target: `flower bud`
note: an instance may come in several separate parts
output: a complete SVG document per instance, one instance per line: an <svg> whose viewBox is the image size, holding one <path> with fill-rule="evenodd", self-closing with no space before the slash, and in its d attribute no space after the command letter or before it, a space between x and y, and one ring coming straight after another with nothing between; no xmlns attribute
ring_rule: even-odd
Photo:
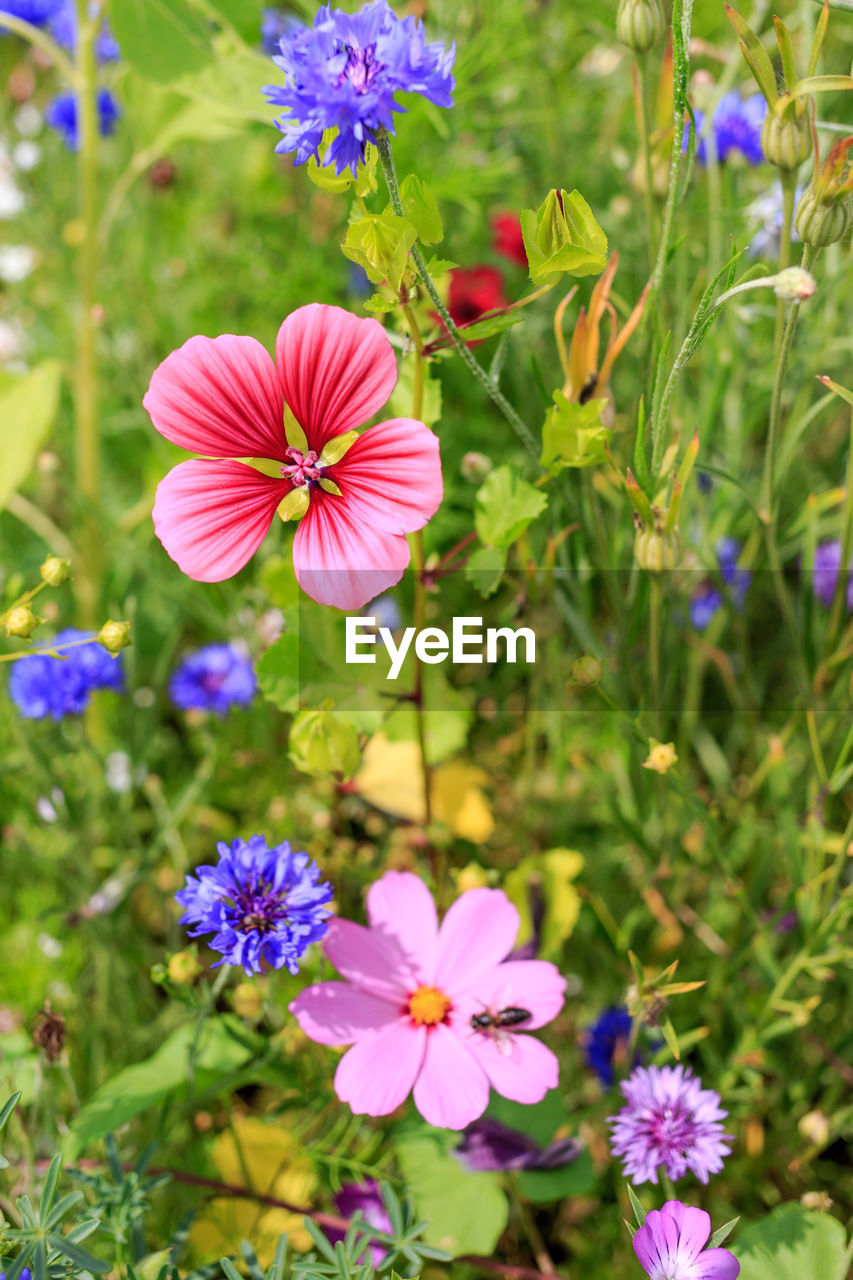
<svg viewBox="0 0 853 1280"><path fill-rule="evenodd" d="M191 982L201 973L201 967L197 958L192 951L182 951L170 956L167 968L168 976L176 985L183 985Z"/></svg>
<svg viewBox="0 0 853 1280"><path fill-rule="evenodd" d="M132 643L130 636L131 625L129 621L120 621L109 620L103 625L96 638L98 642L112 654L117 655L123 648Z"/></svg>
<svg viewBox="0 0 853 1280"><path fill-rule="evenodd" d="M802 302L813 296L817 287L814 277L807 271L799 267L789 267L778 274L774 288L775 295L785 302Z"/></svg>
<svg viewBox="0 0 853 1280"><path fill-rule="evenodd" d="M599 683L603 675L604 671L602 663L592 655L584 655L576 660L572 665L571 676L574 683L584 686L593 686Z"/></svg>
<svg viewBox="0 0 853 1280"><path fill-rule="evenodd" d="M40 567L41 576L44 582L53 587L57 587L66 581L70 575L70 561L56 556L49 556Z"/></svg>
<svg viewBox="0 0 853 1280"><path fill-rule="evenodd" d="M28 638L38 624L40 620L32 611L28 605L20 605L9 610L4 619L5 629L8 635L23 638Z"/></svg>
<svg viewBox="0 0 853 1280"><path fill-rule="evenodd" d="M289 756L298 769L314 776L329 777L346 780L352 776L361 759L358 742L358 734L350 721L325 708L302 711L294 718L289 735Z"/></svg>
<svg viewBox="0 0 853 1280"><path fill-rule="evenodd" d="M640 527L636 533L634 547L634 556L638 566L651 573L659 573L674 569L679 539L675 533L660 531L653 527Z"/></svg>
<svg viewBox="0 0 853 1280"><path fill-rule="evenodd" d="M812 139L806 114L797 119L795 112L786 110L780 117L771 107L767 112L761 129L761 146L767 160L783 171L795 171L812 152Z"/></svg>
<svg viewBox="0 0 853 1280"><path fill-rule="evenodd" d="M231 997L232 1008L239 1016L248 1020L254 1020L260 1018L263 1010L263 1002L261 993L256 984L251 982L242 982L235 987Z"/></svg>
<svg viewBox="0 0 853 1280"><path fill-rule="evenodd" d="M616 17L616 35L621 42L637 54L645 53L660 41L666 29L666 19L661 0L620 0Z"/></svg>
<svg viewBox="0 0 853 1280"><path fill-rule="evenodd" d="M463 479L472 484L478 485L482 484L493 469L493 464L490 458L483 454L475 451L465 453L461 462L460 469Z"/></svg>
<svg viewBox="0 0 853 1280"><path fill-rule="evenodd" d="M824 161L816 170L797 207L795 218L796 230L803 242L812 248L823 248L844 238L853 220L853 176L847 158L853 139L852 135L839 141L830 149Z"/></svg>

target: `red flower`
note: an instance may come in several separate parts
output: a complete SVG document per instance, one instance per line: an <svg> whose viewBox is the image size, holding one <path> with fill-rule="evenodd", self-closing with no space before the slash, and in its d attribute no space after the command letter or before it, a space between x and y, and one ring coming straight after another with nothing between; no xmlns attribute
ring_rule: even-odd
<svg viewBox="0 0 853 1280"><path fill-rule="evenodd" d="M503 292L503 277L499 269L489 266L479 266L468 269L456 268L451 271L448 307L452 318L459 327L477 320L486 312L503 310L509 303Z"/></svg>
<svg viewBox="0 0 853 1280"><path fill-rule="evenodd" d="M493 234L492 246L494 251L525 270L528 268L528 260L524 245L520 219L516 214L509 212L495 213L491 219Z"/></svg>

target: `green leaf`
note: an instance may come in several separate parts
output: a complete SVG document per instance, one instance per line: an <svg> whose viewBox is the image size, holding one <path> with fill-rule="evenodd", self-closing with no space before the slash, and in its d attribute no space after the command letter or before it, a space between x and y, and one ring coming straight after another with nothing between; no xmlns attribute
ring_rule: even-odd
<svg viewBox="0 0 853 1280"><path fill-rule="evenodd" d="M405 177L400 185L400 193L405 217L415 226L418 238L422 243L430 245L442 241L444 233L441 216L435 197L423 181L413 173Z"/></svg>
<svg viewBox="0 0 853 1280"><path fill-rule="evenodd" d="M459 1134L420 1125L400 1126L394 1141L395 1152L407 1187L413 1199L417 1214L429 1222L424 1234L425 1241L446 1250L454 1256L465 1254L491 1255L508 1222L508 1205L496 1173L468 1173L451 1153L459 1141Z"/></svg>
<svg viewBox="0 0 853 1280"><path fill-rule="evenodd" d="M255 120L269 125L271 108L265 101L260 91L263 84L269 80L270 66L268 58L251 49L230 50L221 39L214 37L213 46L214 60L195 68L184 68L185 73L170 82L170 86L191 100L204 104L214 117L220 120L224 118L238 124L248 120Z"/></svg>
<svg viewBox="0 0 853 1280"><path fill-rule="evenodd" d="M195 1023L185 1023L174 1030L150 1058L122 1070L108 1080L79 1111L72 1122L66 1143L65 1158L72 1161L87 1146L127 1123L130 1119L174 1093L189 1094L188 1071L190 1051L196 1036ZM195 1097L200 1097L247 1060L250 1050L234 1036L245 1034L240 1020L228 1015L207 1018L197 1043L194 1088Z"/></svg>
<svg viewBox="0 0 853 1280"><path fill-rule="evenodd" d="M715 1230L709 1238L707 1247L712 1248L719 1247L726 1240L740 1220L739 1216L728 1221Z"/></svg>
<svg viewBox="0 0 853 1280"><path fill-rule="evenodd" d="M316 777L327 777L346 782L357 768L361 758L358 734L351 722L328 708L301 711L292 722L289 740L289 757L300 771Z"/></svg>
<svg viewBox="0 0 853 1280"><path fill-rule="evenodd" d="M475 505L475 524L479 537L487 546L495 548L508 547L517 540L535 518L542 513L547 505L547 499L545 494L519 477L516 470L505 464L491 472L477 493Z"/></svg>
<svg viewBox="0 0 853 1280"><path fill-rule="evenodd" d="M479 595L486 599L498 589L506 569L506 549L487 547L478 548L469 556L465 568L465 579L473 584Z"/></svg>
<svg viewBox="0 0 853 1280"><path fill-rule="evenodd" d="M110 1264L96 1258L86 1250L69 1241L67 1237L58 1233L50 1233L47 1238L52 1247L70 1260L80 1270L103 1274L110 1270Z"/></svg>
<svg viewBox="0 0 853 1280"><path fill-rule="evenodd" d="M740 1232L735 1253L741 1265L740 1280L843 1280L846 1272L846 1240L844 1228L839 1222L827 1214L805 1209L797 1203L788 1203L778 1207L764 1219L747 1227Z"/></svg>
<svg viewBox="0 0 853 1280"><path fill-rule="evenodd" d="M540 463L554 474L567 467L581 468L600 463L605 459L607 445L612 434L600 421L601 413L607 403L606 399L591 400L582 405L571 401L560 391L554 391L555 406L548 411L543 429L543 443Z"/></svg>
<svg viewBox="0 0 853 1280"><path fill-rule="evenodd" d="M839 74L805 77L792 87L789 94L789 99L796 99L810 94L822 92L832 92L842 90L853 90L853 76Z"/></svg>
<svg viewBox="0 0 853 1280"><path fill-rule="evenodd" d="M513 311L505 311L461 327L460 331L466 342L481 341L507 330L522 321L524 317L518 309Z"/></svg>
<svg viewBox="0 0 853 1280"><path fill-rule="evenodd" d="M398 379L387 406L387 416L411 417L412 413L415 371L417 360L416 354L412 352L400 361L398 367ZM434 424L441 418L442 404L441 381L431 372L431 366L428 362L424 370L424 376L420 418L428 427Z"/></svg>
<svg viewBox="0 0 853 1280"><path fill-rule="evenodd" d="M406 219L393 214L384 213L380 215L369 214L350 224L342 250L346 257L362 266L371 281L376 284L387 284L390 288L398 289L407 264L409 251L417 238L415 227Z"/></svg>
<svg viewBox="0 0 853 1280"><path fill-rule="evenodd" d="M596 1177L590 1153L584 1149L575 1161L558 1168L549 1170L523 1170L518 1176L519 1189L526 1198L536 1204L549 1203L569 1197L589 1194L596 1186Z"/></svg>
<svg viewBox="0 0 853 1280"><path fill-rule="evenodd" d="M169 83L206 65L213 57L212 35L208 24L180 0L111 0L110 17L115 36L121 46L123 60L147 79L162 83Z"/></svg>
<svg viewBox="0 0 853 1280"><path fill-rule="evenodd" d="M638 1227L644 1225L646 1214L644 1207L634 1192L629 1183L627 1189L628 1196L633 1210Z"/></svg>
<svg viewBox="0 0 853 1280"><path fill-rule="evenodd" d="M741 50L750 68L760 90L771 107L775 104L778 97L775 74L772 63L762 43L739 13L726 4L726 12L741 42Z"/></svg>
<svg viewBox="0 0 853 1280"><path fill-rule="evenodd" d="M23 377L8 375L0 379L0 421L3 425L0 435L0 511L4 507L17 488L25 481L52 426L58 407L61 382L59 361L49 360L39 365Z"/></svg>
<svg viewBox="0 0 853 1280"><path fill-rule="evenodd" d="M818 380L836 395L842 399L848 404L853 405L853 391L850 390L831 380L826 376L819 376Z"/></svg>
<svg viewBox="0 0 853 1280"><path fill-rule="evenodd" d="M324 132L318 151L319 159L312 156L307 162L306 171L310 181L319 188L334 193L341 193L353 189L356 195L363 197L377 190L377 178L378 152L375 146L367 145L365 162L358 167L357 177L353 178L351 171L346 168L340 175L336 175L334 165L328 165L324 163L329 146L337 134L337 129L329 129Z"/></svg>
<svg viewBox="0 0 853 1280"><path fill-rule="evenodd" d="M264 7L266 7L266 0L191 0L195 8L203 15L212 10L237 31L248 43L253 44L257 42Z"/></svg>

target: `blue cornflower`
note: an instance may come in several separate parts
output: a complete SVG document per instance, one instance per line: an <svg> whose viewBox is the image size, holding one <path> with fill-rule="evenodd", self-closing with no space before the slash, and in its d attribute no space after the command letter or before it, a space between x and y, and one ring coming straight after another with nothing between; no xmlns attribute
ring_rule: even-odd
<svg viewBox="0 0 853 1280"><path fill-rule="evenodd" d="M197 926L189 931L191 938L214 932L210 947L223 954L222 962L242 966L248 975L261 972L262 961L277 969L286 966L291 974L298 973L298 961L308 945L321 939L327 931L333 889L328 882L318 882L320 871L304 852L292 853L288 842L269 849L262 836L254 835L248 841L238 838L230 845L218 842L219 864L196 867L196 876L188 875L186 887L175 895L177 902L187 910L179 923Z"/></svg>
<svg viewBox="0 0 853 1280"><path fill-rule="evenodd" d="M743 100L737 91L730 91L720 100L714 112L712 123L717 158L722 163L734 152L740 152L751 165L758 165L763 159L760 137L767 106L763 94L755 94ZM703 165L707 163L707 141L702 132L705 116L701 111L694 110L696 129L698 140L695 153L697 162Z"/></svg>
<svg viewBox="0 0 853 1280"><path fill-rule="evenodd" d="M206 646L190 654L182 660L172 675L169 684L169 692L173 703L180 708L212 711L220 715L226 714L232 705L248 704L254 695L257 684L251 661L234 646L219 643Z"/></svg>
<svg viewBox="0 0 853 1280"><path fill-rule="evenodd" d="M45 111L45 120L48 125L62 135L68 150L76 152L79 146L78 119L76 96L72 93L63 93L51 100ZM111 135L114 131L120 112L118 104L108 90L102 88L98 93L97 104L99 133L103 136Z"/></svg>
<svg viewBox="0 0 853 1280"><path fill-rule="evenodd" d="M596 1074L603 1085L608 1088L614 1083L614 1060L619 1056L625 1056L632 1026L632 1019L626 1008L619 1006L612 1006L604 1009L596 1021L587 1031L584 1046L587 1064Z"/></svg>
<svg viewBox="0 0 853 1280"><path fill-rule="evenodd" d="M6 13L25 21L32 25L41 27L49 20L58 8L62 0L0 0L0 13ZM0 34L8 34L8 31L0 29Z"/></svg>
<svg viewBox="0 0 853 1280"><path fill-rule="evenodd" d="M9 694L24 718L42 719L48 716L59 722L68 714L81 714L87 706L91 692L98 689L107 689L117 692L123 692L123 668L121 656L113 657L95 639L91 633L68 628L57 635L54 644L58 646L87 638L92 641L63 651L65 656L61 658L41 654L23 657L13 664L9 682Z"/></svg>
<svg viewBox="0 0 853 1280"><path fill-rule="evenodd" d="M261 43L264 52L272 56L279 52L281 40L296 29L304 25L296 16L274 8L263 9L261 29Z"/></svg>
<svg viewBox="0 0 853 1280"><path fill-rule="evenodd" d="M736 567L743 546L738 540L730 537L723 537L716 543L715 551L721 578L736 609L741 609L751 580L751 571ZM695 590L690 601L691 622L697 630L704 630L710 623L714 615L724 602L723 593L712 583L703 583Z"/></svg>
<svg viewBox="0 0 853 1280"><path fill-rule="evenodd" d="M376 627L384 627L391 631L396 631L401 625L402 617L398 602L393 595L383 595L370 602L365 608L364 615L376 618Z"/></svg>
<svg viewBox="0 0 853 1280"><path fill-rule="evenodd" d="M49 22L51 32L58 43L69 52L73 52L76 47L78 18L75 0L60 0ZM118 61L121 55L120 48L105 18L95 39L95 56L99 64Z"/></svg>
<svg viewBox="0 0 853 1280"><path fill-rule="evenodd" d="M816 598L828 607L832 604L835 592L841 561L841 540L833 540L818 545L815 551L813 566L813 590ZM847 612L853 611L853 563L849 568L847 591Z"/></svg>
<svg viewBox="0 0 853 1280"><path fill-rule="evenodd" d="M296 165L317 157L325 130L338 130L323 160L339 175L348 168L355 176L367 146L382 128L394 134L393 113L405 110L395 99L396 92L418 92L440 107L452 106L454 44L448 50L440 43L426 44L422 23L411 16L399 20L385 0L373 0L354 15L324 4L318 11L312 28L302 27L281 39L281 55L272 59L285 73L285 86L266 86L264 90L271 103L285 107L289 113L274 121L284 136L275 150L283 153L296 152Z"/></svg>

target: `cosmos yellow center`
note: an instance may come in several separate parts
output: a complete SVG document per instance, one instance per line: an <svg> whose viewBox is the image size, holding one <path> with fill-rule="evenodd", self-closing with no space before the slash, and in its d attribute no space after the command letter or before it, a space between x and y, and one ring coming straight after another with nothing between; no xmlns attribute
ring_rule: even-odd
<svg viewBox="0 0 853 1280"><path fill-rule="evenodd" d="M452 1002L441 990L434 986L420 986L412 994L409 1000L408 1011L415 1024L431 1026L443 1022Z"/></svg>

